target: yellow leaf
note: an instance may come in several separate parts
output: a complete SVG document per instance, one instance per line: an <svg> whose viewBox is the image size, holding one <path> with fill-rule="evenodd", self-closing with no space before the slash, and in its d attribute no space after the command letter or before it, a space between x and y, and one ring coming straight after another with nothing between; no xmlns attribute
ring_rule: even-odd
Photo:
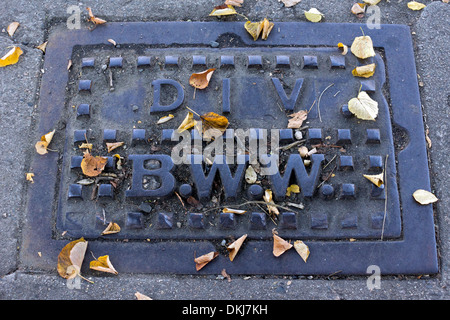
<svg viewBox="0 0 450 320"><path fill-rule="evenodd" d="M48 153L47 149L52 139L55 132L55 130L54 130L50 132L42 136L41 135L41 140L36 143L35 146L37 152L42 155Z"/></svg>
<svg viewBox="0 0 450 320"><path fill-rule="evenodd" d="M19 60L20 55L24 54L20 47L13 47L9 52L0 59L0 67L4 67L10 65L16 64Z"/></svg>
<svg viewBox="0 0 450 320"><path fill-rule="evenodd" d="M161 124L166 122L174 118L174 115L172 114L167 115L169 116L165 116L161 118L157 121L157 124Z"/></svg>
<svg viewBox="0 0 450 320"><path fill-rule="evenodd" d="M58 256L57 270L60 276L67 279L72 278L79 274L81 267L85 254L87 247L88 243L83 237L79 239L71 242L66 245L61 251Z"/></svg>
<svg viewBox="0 0 450 320"><path fill-rule="evenodd" d="M263 40L267 40L269 34L273 28L274 27L274 23L269 21L266 17L262 22L262 32L261 37Z"/></svg>
<svg viewBox="0 0 450 320"><path fill-rule="evenodd" d="M305 121L307 118L308 112L305 110L301 110L297 112L289 115L289 117L291 117L292 118L288 120L288 124L287 128L290 129L296 129L300 128L304 120Z"/></svg>
<svg viewBox="0 0 450 320"><path fill-rule="evenodd" d="M92 150L93 146L93 144L89 143L82 143L79 147L79 149L87 149Z"/></svg>
<svg viewBox="0 0 450 320"><path fill-rule="evenodd" d="M289 186L286 191L286 196L290 197L291 193L299 193L300 191L300 189L298 185L294 184L293 184Z"/></svg>
<svg viewBox="0 0 450 320"><path fill-rule="evenodd" d="M104 169L106 165L108 160L104 157L96 156L95 157L90 154L89 151L86 151L81 162L81 167L83 174L90 177L94 177L99 175Z"/></svg>
<svg viewBox="0 0 450 320"><path fill-rule="evenodd" d="M253 184L255 183L257 179L257 175L254 169L250 164L249 166L246 170L245 175L245 179L248 184Z"/></svg>
<svg viewBox="0 0 450 320"><path fill-rule="evenodd" d="M262 25L261 21L259 22L255 22L247 21L244 26L248 33L253 37L253 38L255 42L258 38L262 30L263 25Z"/></svg>
<svg viewBox="0 0 450 320"><path fill-rule="evenodd" d="M376 64L374 63L366 65L357 67L354 69L352 71L353 76L368 78L374 75L376 66Z"/></svg>
<svg viewBox="0 0 450 320"><path fill-rule="evenodd" d="M276 257L278 257L286 251L292 248L294 246L288 242L280 237L274 233L273 234L273 255Z"/></svg>
<svg viewBox="0 0 450 320"><path fill-rule="evenodd" d="M228 252L229 250L229 255L230 261L233 261L238 252L244 241L247 237L247 234L245 234L239 238L227 247Z"/></svg>
<svg viewBox="0 0 450 320"><path fill-rule="evenodd" d="M425 205L433 203L437 201L438 201L438 199L435 195L428 191L421 189L417 189L413 194L414 199L419 203L422 205Z"/></svg>
<svg viewBox="0 0 450 320"><path fill-rule="evenodd" d="M42 50L41 51L45 53L46 49L46 48L48 41L45 42L35 48Z"/></svg>
<svg viewBox="0 0 450 320"><path fill-rule="evenodd" d="M198 271L201 269L208 263L218 256L218 252L215 252L213 251L201 256L194 259L194 261L196 264L196 270Z"/></svg>
<svg viewBox="0 0 450 320"><path fill-rule="evenodd" d="M275 203L273 202L272 197L273 197L272 192L270 189L266 189L264 194L263 197L263 199L266 203L268 209L270 214L271 213L277 215L279 214L279 212L276 206L274 206Z"/></svg>
<svg viewBox="0 0 450 320"><path fill-rule="evenodd" d="M410 3L409 1L407 5L409 9L416 11L424 9L426 6L426 5L415 1L411 1Z"/></svg>
<svg viewBox="0 0 450 320"><path fill-rule="evenodd" d="M338 43L337 46L339 48L342 50L342 55L346 55L348 52L348 46L342 43Z"/></svg>
<svg viewBox="0 0 450 320"><path fill-rule="evenodd" d="M294 242L294 248L304 261L305 263L307 260L309 256L310 252L310 251L308 247L303 241L298 240Z"/></svg>
<svg viewBox="0 0 450 320"><path fill-rule="evenodd" d="M17 29L20 25L20 23L18 22L13 22L9 24L6 30L10 37L12 37Z"/></svg>
<svg viewBox="0 0 450 320"><path fill-rule="evenodd" d="M375 56L375 52L373 48L373 44L372 39L368 36L361 36L355 38L350 48L352 53L357 57L361 59L364 59Z"/></svg>
<svg viewBox="0 0 450 320"><path fill-rule="evenodd" d="M177 130L179 134L180 133L191 128L195 125L196 122L193 117L193 113L189 112L185 118L178 128Z"/></svg>
<svg viewBox="0 0 450 320"><path fill-rule="evenodd" d="M243 214L248 211L244 210L241 210L229 208L224 208L223 211L224 213L228 213Z"/></svg>
<svg viewBox="0 0 450 320"><path fill-rule="evenodd" d="M351 12L357 16L358 18L362 18L364 16L366 4L364 3L356 3L352 6L351 11Z"/></svg>
<svg viewBox="0 0 450 320"><path fill-rule="evenodd" d="M90 7L85 8L87 9L89 16L88 22L89 21L97 25L98 24L103 24L107 22L106 20L101 19L94 16Z"/></svg>
<svg viewBox="0 0 450 320"><path fill-rule="evenodd" d="M32 182L30 183L34 183L33 176L34 178L34 173L26 173L26 180Z"/></svg>
<svg viewBox="0 0 450 320"><path fill-rule="evenodd" d="M106 143L107 151L108 153L114 150L119 147L123 146L124 144L124 142L108 142ZM120 160L120 155L119 158Z"/></svg>
<svg viewBox="0 0 450 320"><path fill-rule="evenodd" d="M203 138L207 140L212 139L219 136L223 134L227 128L229 123L227 118L223 116L217 114L213 112L208 112L200 117L202 125L201 129L203 136Z"/></svg>
<svg viewBox="0 0 450 320"><path fill-rule="evenodd" d="M370 181L375 185L378 187L381 187L384 183L383 178L384 180L384 174L382 173L375 175L363 175L363 177L364 177Z"/></svg>
<svg viewBox="0 0 450 320"><path fill-rule="evenodd" d="M90 264L90 269L114 274L118 274L118 273L115 269L110 261L109 257L110 256L106 255L105 256L101 256L96 260L91 261Z"/></svg>
<svg viewBox="0 0 450 320"><path fill-rule="evenodd" d="M378 114L378 103L370 98L368 94L364 91L360 91L357 98L352 98L348 103L349 111L353 113L357 118L364 120L371 120L375 121Z"/></svg>
<svg viewBox="0 0 450 320"><path fill-rule="evenodd" d="M199 73L193 73L190 78L189 80L189 84L194 87L198 89L205 89L209 84L211 78L213 74L216 69L212 68Z"/></svg>
<svg viewBox="0 0 450 320"><path fill-rule="evenodd" d="M224 4L225 5L216 6L213 10L209 15L210 16L223 16L237 14L237 13L233 6Z"/></svg>
<svg viewBox="0 0 450 320"><path fill-rule="evenodd" d="M116 233L120 232L121 228L120 227L117 223L110 222L106 228L106 229L102 231L101 235L115 234Z"/></svg>
<svg viewBox="0 0 450 320"><path fill-rule="evenodd" d="M323 15L319 10L315 8L312 8L308 11L304 11L305 16L308 21L314 22L318 22L322 20Z"/></svg>

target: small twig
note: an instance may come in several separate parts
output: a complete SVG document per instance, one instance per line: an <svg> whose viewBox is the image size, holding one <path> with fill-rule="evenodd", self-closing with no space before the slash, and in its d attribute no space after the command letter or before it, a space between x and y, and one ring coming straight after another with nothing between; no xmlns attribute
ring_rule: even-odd
<svg viewBox="0 0 450 320"><path fill-rule="evenodd" d="M311 111L317 100L316 101L315 99L313 103L308 111L308 113Z"/></svg>
<svg viewBox="0 0 450 320"><path fill-rule="evenodd" d="M305 139L301 139L303 140L299 140L285 146L281 147L278 148L277 151L280 150L286 150L296 146L297 145L306 141Z"/></svg>
<svg viewBox="0 0 450 320"><path fill-rule="evenodd" d="M337 155L332 156L334 157L321 169L323 170L332 162L334 161Z"/></svg>
<svg viewBox="0 0 450 320"><path fill-rule="evenodd" d="M182 205L185 210L186 210L186 208L184 202L180 196L176 191L175 193Z"/></svg>
<svg viewBox="0 0 450 320"><path fill-rule="evenodd" d="M320 104L321 98L325 91L330 88L330 87L334 85L334 83L331 84L322 91L319 97L318 101L318 105L317 110L318 108L318 114L320 122L322 122L321 118L320 109Z"/></svg>
<svg viewBox="0 0 450 320"><path fill-rule="evenodd" d="M382 227L381 236L381 240L383 240L384 231L386 215L387 211L387 181L386 177L387 173L387 164L388 154L387 154L385 159L384 170L384 176L383 174L384 183L385 201L384 213Z"/></svg>
<svg viewBox="0 0 450 320"><path fill-rule="evenodd" d="M328 175L317 187L318 190L325 182L329 180L333 173L333 172L337 167L338 166L334 166L334 167Z"/></svg>

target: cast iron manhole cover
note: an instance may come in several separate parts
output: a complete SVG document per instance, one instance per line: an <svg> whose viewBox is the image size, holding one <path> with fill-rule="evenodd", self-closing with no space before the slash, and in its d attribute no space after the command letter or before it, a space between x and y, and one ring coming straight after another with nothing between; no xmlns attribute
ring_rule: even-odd
<svg viewBox="0 0 450 320"><path fill-rule="evenodd" d="M56 129L51 148L59 151L33 157L30 170L36 174L35 183L29 186L25 237L21 257L25 266L55 269L58 252L68 241L82 237L89 239L89 250L99 255L109 254L118 272L164 273L197 273L193 257L217 250L220 255L199 273L218 273L224 268L232 274L364 274L370 264L379 266L382 274L417 274L438 272L432 206L419 206L410 195L417 189L429 189L428 166L412 45L408 27L384 24L379 30L368 30L364 25L342 24L277 23L267 41L253 41L241 23L109 23L94 30L59 30L52 33L46 51L39 106L40 117L36 137ZM199 114L211 112L226 116L230 123L221 140L204 141L194 128L184 137L176 137L176 130L188 112L187 106ZM355 37L361 35L361 27L373 40L377 56L369 60L377 65L375 76L368 79L354 77L350 71L363 63L350 53L344 56L335 45L340 41L350 46ZM361 121L349 115L346 105L362 89L380 104L377 121ZM304 240L312 252L306 264L293 249L277 258L272 255L272 232L274 228L286 241ZM103 174L92 179L83 175L80 167L84 149L78 147L83 143L93 144L91 154L108 157ZM188 82L190 74L216 68L207 89L194 89ZM300 130L286 129L290 114L301 110L310 111ZM245 234L249 235L234 261L230 262L225 245ZM270 214L261 196L266 189L272 190L280 215ZM377 187L364 178L363 174L378 174L386 171L384 188ZM249 183L243 178L250 163L259 175L256 183ZM100 235L110 221L118 223L122 230L117 234ZM317 151L303 160L297 151L300 145ZM300 192L286 196L286 188L294 183L300 187ZM108 153L106 142L125 142L118 148ZM246 210L244 214L224 212L224 207ZM170 114L175 117L169 121L158 125L157 120ZM182 151L179 141L189 146ZM112 45L107 39L115 39L117 46ZM228 157L219 154L226 150Z"/></svg>

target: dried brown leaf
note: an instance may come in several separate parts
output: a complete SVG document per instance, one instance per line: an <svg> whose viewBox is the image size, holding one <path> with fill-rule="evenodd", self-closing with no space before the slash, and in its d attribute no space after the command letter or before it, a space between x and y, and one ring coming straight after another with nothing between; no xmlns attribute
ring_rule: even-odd
<svg viewBox="0 0 450 320"><path fill-rule="evenodd" d="M213 74L216 69L215 68L211 68L209 69L199 73L193 73L190 78L189 80L189 84L197 89L204 89L208 87L211 78Z"/></svg>
<svg viewBox="0 0 450 320"><path fill-rule="evenodd" d="M228 252L229 250L229 255L230 261L233 261L243 243L247 237L247 234L245 234L239 238L227 247Z"/></svg>
<svg viewBox="0 0 450 320"><path fill-rule="evenodd" d="M276 257L278 257L286 251L292 248L294 246L288 242L280 237L274 233L273 234L273 255Z"/></svg>
<svg viewBox="0 0 450 320"><path fill-rule="evenodd" d="M81 164L81 168L83 173L87 176L92 177L98 176L104 169L106 165L108 160L106 157L97 156L93 156L88 152L90 151L85 151L84 154Z"/></svg>
<svg viewBox="0 0 450 320"><path fill-rule="evenodd" d="M218 256L218 252L215 252L213 251L201 256L194 259L194 261L196 264L196 270L198 271L211 261Z"/></svg>
<svg viewBox="0 0 450 320"><path fill-rule="evenodd" d="M307 119L308 113L306 110L301 110L297 112L290 115L288 116L292 118L288 120L288 124L287 128L290 129L297 129L301 127L304 120L305 121Z"/></svg>

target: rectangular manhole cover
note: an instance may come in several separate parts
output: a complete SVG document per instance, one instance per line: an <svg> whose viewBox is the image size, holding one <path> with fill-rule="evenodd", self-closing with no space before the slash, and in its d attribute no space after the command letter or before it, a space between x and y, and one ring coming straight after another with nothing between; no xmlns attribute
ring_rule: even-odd
<svg viewBox="0 0 450 320"><path fill-rule="evenodd" d="M30 168L37 178L29 187L25 238L21 257L26 266L54 270L58 253L68 241L83 237L89 241L89 249L99 255L108 254L119 272L163 273L196 273L194 258L214 250L220 255L199 273L218 273L224 268L231 274L363 274L369 265L378 265L382 274L417 274L438 272L432 207L416 205L411 195L417 189L429 189L428 166L412 45L408 27L392 25L369 31L363 25L278 23L267 41L253 41L241 23L163 23L109 23L94 30L57 30L51 33L46 51L39 106L40 117L36 137L56 129L51 148L58 151L34 156ZM210 112L225 116L230 123L222 136L207 142L195 128L178 135L177 129L190 110L200 115ZM364 90L379 104L377 121L360 121L348 113L347 102ZM350 46L354 38L362 33L360 27L373 39L376 56L363 62L351 54L342 55L336 45L341 42ZM303 240L312 252L306 264L293 249L276 258L272 253L274 228L287 241ZM106 157L106 167L100 175L91 179L82 173L83 143L92 144L91 155ZM190 75L211 68L216 68L206 89L195 89L189 85ZM375 75L367 79L352 76L352 68L367 63L376 63ZM300 130L287 129L289 115L300 110L309 112ZM230 262L225 245L246 234L247 238L234 261ZM271 214L262 197L270 189L280 214ZM363 175L386 173L385 184L380 188L369 182ZM110 221L121 226L120 233L100 235ZM257 181L249 183L244 175L250 165L257 171ZM315 151L302 160L298 150L301 145ZM295 183L301 191L286 196L286 188ZM116 149L108 152L107 143L124 142ZM158 125L159 118L170 115L174 118ZM243 214L228 212L223 208L246 210ZM42 259L36 252L48 252ZM212 40L220 45L211 47Z"/></svg>

